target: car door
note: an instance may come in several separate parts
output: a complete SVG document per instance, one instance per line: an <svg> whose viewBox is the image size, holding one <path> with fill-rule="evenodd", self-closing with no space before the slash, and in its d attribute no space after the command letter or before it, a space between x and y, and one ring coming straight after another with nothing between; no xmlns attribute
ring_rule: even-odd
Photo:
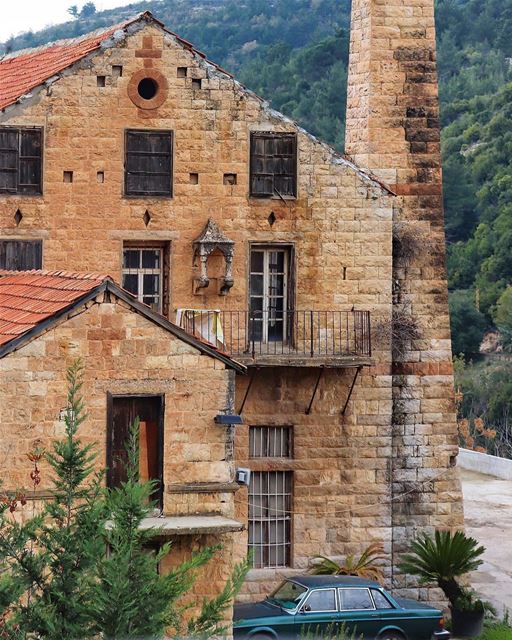
<svg viewBox="0 0 512 640"><path fill-rule="evenodd" d="M362 635L365 639L373 639L376 637L377 615L373 601L368 588L364 587L343 587L338 589L339 608L338 621L338 632L345 625L347 632L354 632L358 638Z"/></svg>
<svg viewBox="0 0 512 640"><path fill-rule="evenodd" d="M382 590L373 587L370 591L375 605L377 614L376 618L375 637L390 629L396 629L401 631L408 637L420 640L428 640L431 636L435 627L435 622L433 619L431 625L422 615L418 616L418 611L410 611L397 606L387 596Z"/></svg>
<svg viewBox="0 0 512 640"><path fill-rule="evenodd" d="M313 639L326 635L335 635L336 630L337 605L335 588L313 589L306 598L295 616L296 633L296 637L304 639L309 638Z"/></svg>

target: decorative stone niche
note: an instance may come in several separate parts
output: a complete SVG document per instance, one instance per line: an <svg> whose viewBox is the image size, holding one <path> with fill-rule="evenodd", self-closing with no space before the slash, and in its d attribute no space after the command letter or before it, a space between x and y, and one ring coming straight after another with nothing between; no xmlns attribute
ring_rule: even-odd
<svg viewBox="0 0 512 640"><path fill-rule="evenodd" d="M201 294L205 289L209 287L210 281L208 274L208 259L214 252L218 251L223 255L225 262L225 270L224 275L220 280L218 290L218 295L226 295L232 287L234 283L232 272L233 268L234 247L235 243L224 234L212 218L209 218L207 223L203 230L194 242L194 267L199 266L200 272L199 278L194 278L194 294Z"/></svg>

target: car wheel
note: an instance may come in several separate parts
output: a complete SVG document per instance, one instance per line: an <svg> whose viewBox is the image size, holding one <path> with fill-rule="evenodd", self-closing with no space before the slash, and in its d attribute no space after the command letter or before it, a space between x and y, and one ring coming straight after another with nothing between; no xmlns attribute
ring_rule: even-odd
<svg viewBox="0 0 512 640"><path fill-rule="evenodd" d="M378 640L406 640L406 637L399 631L387 631L382 634L378 636Z"/></svg>

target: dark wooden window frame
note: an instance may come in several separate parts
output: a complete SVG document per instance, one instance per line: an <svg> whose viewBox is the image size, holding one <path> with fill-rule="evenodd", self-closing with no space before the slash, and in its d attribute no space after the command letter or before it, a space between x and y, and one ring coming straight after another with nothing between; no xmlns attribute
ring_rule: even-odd
<svg viewBox="0 0 512 640"><path fill-rule="evenodd" d="M36 238L12 238L0 237L0 268L2 269L22 271L42 268L43 258L43 240ZM9 264L7 261L7 244L18 245L23 245L28 248L30 246L32 249L31 255L32 259L31 264L25 266L13 263ZM6 260L6 265L2 264L3 260Z"/></svg>
<svg viewBox="0 0 512 640"><path fill-rule="evenodd" d="M169 316L171 292L171 241L149 240L143 240L139 241L130 239L122 242L121 253L121 266L123 263L123 252L124 248L149 249L153 248L162 250L162 267L161 271L162 275L162 307L160 313L168 318ZM121 280L122 283L122 275Z"/></svg>
<svg viewBox="0 0 512 640"><path fill-rule="evenodd" d="M164 440L165 418L165 394L139 394L135 393L131 394L113 394L107 391L107 418L106 441L106 461L107 471L106 478L108 488L113 486L112 470L109 466L112 454L112 438L113 416L114 418L113 407L114 399L126 399L135 398L139 399L150 398L160 398L161 402L161 407L159 429L158 454L158 460L160 483L157 494L156 500L159 507L163 510L163 499L165 486L163 473L164 465Z"/></svg>
<svg viewBox="0 0 512 640"><path fill-rule="evenodd" d="M250 197L260 199L264 198L291 199L296 199L298 191L298 146L297 133L291 132L252 131L250 135L250 154L249 163L250 167L249 186L249 191ZM256 154L255 146L258 139L263 140L289 139L292 141L293 149L292 157L294 158L293 167L293 172L278 175L284 175L292 180L292 193L283 193L275 186L275 173L269 172L255 171L256 155L258 155L264 160L269 158L264 154ZM254 179L258 176L266 178L268 182L268 188L261 191L255 190ZM280 157L281 154L275 154L274 157Z"/></svg>
<svg viewBox="0 0 512 640"><path fill-rule="evenodd" d="M124 136L124 197L131 198L172 198L174 183L173 177L174 165L174 130L146 129L125 129ZM170 137L171 147L169 154L161 153L164 156L169 155L169 190L150 192L142 190L128 190L128 175L139 173L137 172L129 172L127 168L127 162L129 154L136 154L139 152L128 151L128 137L133 134L160 135L167 135ZM148 172L147 175L167 175L167 172ZM143 171L140 175L146 175Z"/></svg>
<svg viewBox="0 0 512 640"><path fill-rule="evenodd" d="M16 173L16 188L12 189L0 187L0 195L4 194L20 196L38 196L42 195L43 191L42 187L43 183L43 168L44 146L44 131L43 127L18 127L0 126L0 131L17 132L16 168L11 171ZM28 185L20 185L20 161L25 160L39 160L39 182ZM35 132L39 134L40 148L40 152L39 156L22 156L21 153L22 132ZM0 149L0 154L4 151L14 151L11 149Z"/></svg>

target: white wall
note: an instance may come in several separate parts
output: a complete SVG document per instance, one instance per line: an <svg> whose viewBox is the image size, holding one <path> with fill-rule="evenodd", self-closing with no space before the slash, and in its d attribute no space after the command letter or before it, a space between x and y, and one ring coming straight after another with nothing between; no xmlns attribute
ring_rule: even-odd
<svg viewBox="0 0 512 640"><path fill-rule="evenodd" d="M512 460L498 457L482 453L460 448L458 458L458 464L461 468L485 474L506 480L512 480Z"/></svg>

